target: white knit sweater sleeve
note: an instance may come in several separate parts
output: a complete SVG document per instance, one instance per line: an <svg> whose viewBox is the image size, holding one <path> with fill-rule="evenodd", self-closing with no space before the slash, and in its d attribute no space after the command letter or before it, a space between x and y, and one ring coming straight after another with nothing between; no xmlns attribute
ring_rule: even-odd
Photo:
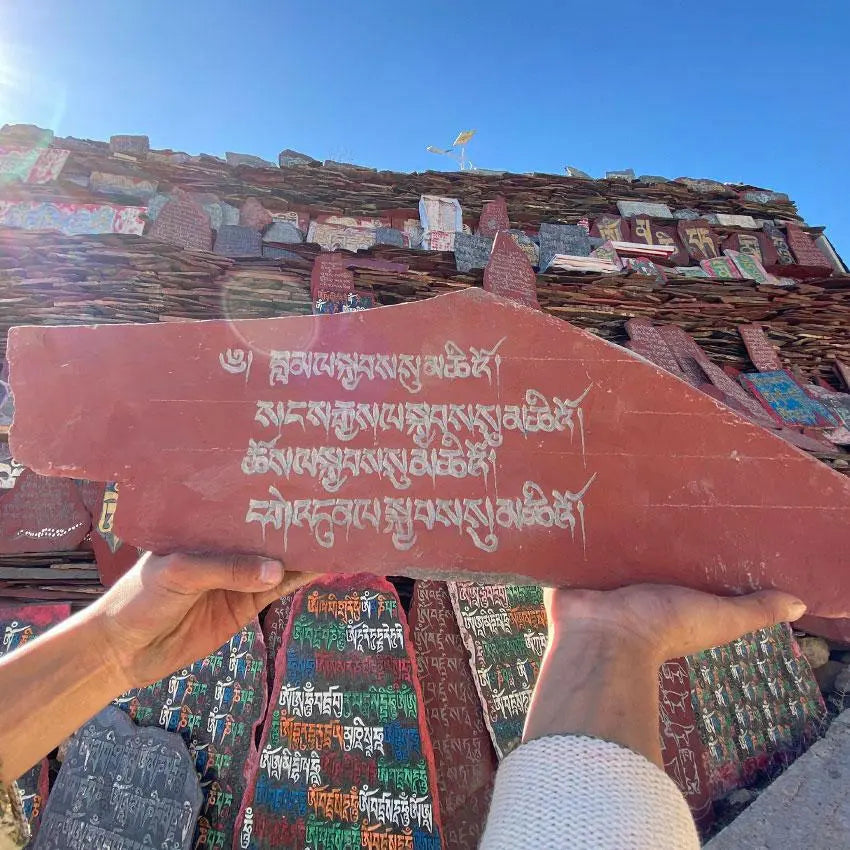
<svg viewBox="0 0 850 850"><path fill-rule="evenodd" d="M582 736L549 736L523 744L503 760L499 768L485 832L478 850L517 850L528 846L548 850L696 850L700 846L695 826L686 802L674 783L664 772L641 755L613 743Z"/></svg>

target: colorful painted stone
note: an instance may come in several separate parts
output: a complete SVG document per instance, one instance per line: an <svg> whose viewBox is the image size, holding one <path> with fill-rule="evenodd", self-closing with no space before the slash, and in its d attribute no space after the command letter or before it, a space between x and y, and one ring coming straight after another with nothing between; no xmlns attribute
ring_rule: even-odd
<svg viewBox="0 0 850 850"><path fill-rule="evenodd" d="M678 224L678 231L681 241L691 258L700 261L704 259L712 259L720 256L718 244L714 234L708 222L704 218L694 220L680 220Z"/></svg>
<svg viewBox="0 0 850 850"><path fill-rule="evenodd" d="M775 265L777 261L777 254L772 241L765 233L733 233L723 241L723 250L731 250L751 257L763 265Z"/></svg>
<svg viewBox="0 0 850 850"><path fill-rule="evenodd" d="M621 260L612 242L607 241L592 251L590 256L607 261L613 264L617 270L622 269L623 265Z"/></svg>
<svg viewBox="0 0 850 850"><path fill-rule="evenodd" d="M66 604L59 605L32 605L18 606L0 605L0 658L24 646L30 641L64 620L70 615L70 606ZM33 843L37 836L49 790L49 766L46 759L41 759L16 781L22 797L23 811L31 829Z"/></svg>
<svg viewBox="0 0 850 850"><path fill-rule="evenodd" d="M796 262L794 257L791 253L790 249L782 232L776 225L771 222L765 221L763 224L763 230L770 240L777 255L777 263L780 265L790 265ZM765 258L768 265L767 258Z"/></svg>
<svg viewBox="0 0 850 850"><path fill-rule="evenodd" d="M270 850L281 847L415 848L420 845L437 850L442 846L434 764L409 637L397 593L385 579L357 574L317 581L296 592L289 624L277 656L275 682L261 739L259 759L250 762L247 789L234 836L234 845L249 850Z"/></svg>
<svg viewBox="0 0 850 850"><path fill-rule="evenodd" d="M288 594L271 604L264 613L261 619L262 627L267 654L267 671L268 685L270 694L274 684L275 670L275 660L289 621L293 598L293 594Z"/></svg>
<svg viewBox="0 0 850 850"><path fill-rule="evenodd" d="M496 235L490 257L484 272L483 286L484 290L532 308L538 307L536 289L537 277L525 254L506 231L501 231Z"/></svg>
<svg viewBox="0 0 850 850"><path fill-rule="evenodd" d="M445 846L459 850L477 850L486 820L497 766L497 758L485 724L466 649L460 634L446 583L434 581L416 581L414 586L409 618L409 625L424 702L424 712L433 748Z"/></svg>
<svg viewBox="0 0 850 850"><path fill-rule="evenodd" d="M541 588L535 585L481 585L468 582L448 583L448 590L455 612L460 633L470 657L476 686L484 711L484 719L489 730L498 756L503 758L519 745L527 711L547 641L547 623Z"/></svg>
<svg viewBox="0 0 850 850"><path fill-rule="evenodd" d="M617 200L617 204L618 210L623 217L628 218L639 216L643 217L669 219L673 219L673 214L666 204L643 201Z"/></svg>
<svg viewBox="0 0 850 850"><path fill-rule="evenodd" d="M783 365L778 355L777 349L768 340L761 325L751 324L747 325L739 325L737 329L744 343L751 361L758 371L775 371L783 369Z"/></svg>
<svg viewBox="0 0 850 850"><path fill-rule="evenodd" d="M677 250L667 260L674 265L682 265L688 263L688 255L681 243L676 228L654 223L649 217L639 216L630 221L630 228L633 242L653 245L674 246Z"/></svg>
<svg viewBox="0 0 850 850"><path fill-rule="evenodd" d="M245 779L246 765L255 764L258 757L255 742L256 730L265 714L267 698L266 651L258 620L254 619L214 653L146 687L132 689L114 701L139 727L157 727L180 734L188 747L204 796L192 846L193 850L213 850L230 846L236 818L246 785Z"/></svg>
<svg viewBox="0 0 850 850"><path fill-rule="evenodd" d="M653 261L645 257L622 257L622 263L625 268L637 273L652 278L658 282L663 283L667 281L666 275L660 266L656 265Z"/></svg>
<svg viewBox="0 0 850 850"><path fill-rule="evenodd" d="M598 236L606 241L615 242L627 242L631 241L631 234L628 221L618 216L607 215L603 215L594 219L590 233L593 236Z"/></svg>
<svg viewBox="0 0 850 850"><path fill-rule="evenodd" d="M457 233L454 237L454 250L456 267L459 272L465 273L475 269L482 269L486 267L489 261L493 245L493 239L477 235L471 235L463 233Z"/></svg>
<svg viewBox="0 0 850 850"><path fill-rule="evenodd" d="M711 259L701 260L699 264L709 277L716 279L727 280L738 280L742 279L742 275L733 259L728 257L719 257Z"/></svg>
<svg viewBox="0 0 850 850"><path fill-rule="evenodd" d="M176 850L189 850L203 795L185 745L179 737L159 729L139 729L117 708L109 706L90 720L71 737L66 755L47 803L35 850L74 850L81 847L167 847ZM85 817L80 814L81 799L85 808Z"/></svg>
<svg viewBox="0 0 850 850"><path fill-rule="evenodd" d="M282 558L292 569L398 574L417 562L507 576L521 567L532 581L603 588L641 581L671 581L714 592L776 587L801 595L814 615L850 611L850 570L843 570L850 519L850 480L722 409L710 398L619 347L537 311L471 289L421 302L350 314L220 322L11 328L8 353L17 413L9 439L16 460L44 472L120 482L122 507L114 525L119 538L152 550L240 548ZM447 404L447 419L421 421L421 410ZM787 519L790 503L808 530L803 537ZM722 571L705 569L707 539ZM622 483L624 478L641 482L640 499ZM829 580L814 581L827 561ZM706 486L690 488L696 474ZM202 494L191 482L205 481Z"/></svg>
<svg viewBox="0 0 850 850"><path fill-rule="evenodd" d="M170 243L187 250L212 251L212 233L209 217L203 207L187 197L181 196L168 201L160 210L148 233L151 238Z"/></svg>
<svg viewBox="0 0 850 850"><path fill-rule="evenodd" d="M810 397L787 370L777 370L742 374L741 381L767 409L772 411L785 424L791 426L826 427L837 427L840 423L833 413L817 400Z"/></svg>
<svg viewBox="0 0 850 850"><path fill-rule="evenodd" d="M139 235L144 231L146 207L126 206L106 204L82 204L29 201L0 201L0 225L28 230L54 230L70 236L77 235L116 233Z"/></svg>
<svg viewBox="0 0 850 850"><path fill-rule="evenodd" d="M239 211L239 225L261 231L265 230L273 221L272 215L265 209L260 200L254 197L249 197L243 203Z"/></svg>
<svg viewBox="0 0 850 850"><path fill-rule="evenodd" d="M808 233L789 221L786 225L787 242L798 264L803 266L821 269L826 274L830 274L833 270L832 265L826 257L821 253Z"/></svg>
<svg viewBox="0 0 850 850"><path fill-rule="evenodd" d="M495 236L498 231L509 229L510 225L505 197L497 196L497 198L486 202L482 210L479 222L478 235L491 238Z"/></svg>

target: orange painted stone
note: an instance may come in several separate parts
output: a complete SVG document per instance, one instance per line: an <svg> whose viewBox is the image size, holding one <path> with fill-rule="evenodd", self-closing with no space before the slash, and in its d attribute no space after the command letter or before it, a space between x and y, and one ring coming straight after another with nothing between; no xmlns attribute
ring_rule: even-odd
<svg viewBox="0 0 850 850"><path fill-rule="evenodd" d="M436 567L444 573L522 575L542 583L611 588L634 582L676 582L719 593L775 587L801 595L814 615L850 616L850 481L646 360L568 324L474 288L416 303L332 316L159 324L11 328L9 336L10 378L17 405L10 446L18 461L42 473L120 482L115 534L129 543L163 552L175 548L247 550L282 557L292 570L427 575Z"/></svg>
<svg viewBox="0 0 850 850"><path fill-rule="evenodd" d="M483 284L485 291L504 297L528 307L539 308L537 300L536 289L537 277L525 253L517 244L507 231L500 231L496 235L488 263L484 271Z"/></svg>

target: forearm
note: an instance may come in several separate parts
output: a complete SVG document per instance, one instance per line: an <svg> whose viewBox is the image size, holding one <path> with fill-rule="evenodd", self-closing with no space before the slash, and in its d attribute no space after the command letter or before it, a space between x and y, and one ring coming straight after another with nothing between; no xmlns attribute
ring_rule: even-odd
<svg viewBox="0 0 850 850"><path fill-rule="evenodd" d="M658 673L659 663L646 646L611 632L578 627L572 631L568 626L566 633L553 637L545 655L525 725L524 741L556 734L586 735L619 744L641 754L662 767L659 733Z"/></svg>
<svg viewBox="0 0 850 850"><path fill-rule="evenodd" d="M88 611L64 622L40 638L0 660L0 781L8 782L16 778L54 748L127 687L121 672L111 660L103 642L97 619Z"/></svg>

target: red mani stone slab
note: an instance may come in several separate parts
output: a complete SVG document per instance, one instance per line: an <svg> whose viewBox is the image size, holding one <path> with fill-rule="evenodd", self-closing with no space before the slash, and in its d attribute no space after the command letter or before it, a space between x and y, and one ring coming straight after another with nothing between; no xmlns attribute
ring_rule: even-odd
<svg viewBox="0 0 850 850"><path fill-rule="evenodd" d="M510 225L505 198L499 195L496 199L486 202L482 210L479 222L478 230L478 234L485 237L494 237L498 231L509 229Z"/></svg>
<svg viewBox="0 0 850 850"><path fill-rule="evenodd" d="M203 207L185 196L178 196L167 202L162 208L149 230L148 235L152 238L172 244L188 250L212 251L212 233L209 216Z"/></svg>
<svg viewBox="0 0 850 850"><path fill-rule="evenodd" d="M645 319L631 319L626 321L625 327L631 341L632 350L669 372L684 379L684 374L680 368L675 356L655 326Z"/></svg>
<svg viewBox="0 0 850 850"><path fill-rule="evenodd" d="M435 565L448 573L526 575L538 582L608 588L636 582L676 582L717 593L776 587L801 596L815 615L850 616L850 480L736 415L707 396L624 349L535 310L471 289L422 302L331 316L157 324L11 328L9 339L11 382L17 404L10 445L16 459L43 473L119 481L121 497L114 530L125 541L150 549L241 549L281 557L292 569L350 573L356 570L420 577Z"/></svg>
<svg viewBox="0 0 850 850"><path fill-rule="evenodd" d="M490 258L484 271L483 284L484 290L532 308L539 308L536 292L537 277L525 253L506 230L496 234Z"/></svg>
<svg viewBox="0 0 850 850"><path fill-rule="evenodd" d="M329 301L341 301L346 299L349 293L354 292L354 274L347 266L352 260L351 255L336 252L332 253L321 253L316 257L311 274L311 296L314 303L318 300Z"/></svg>
<svg viewBox="0 0 850 850"><path fill-rule="evenodd" d="M590 233L591 236L595 236L611 242L627 242L632 241L628 220L622 218L617 216L607 215L603 215L594 219Z"/></svg>
<svg viewBox="0 0 850 850"><path fill-rule="evenodd" d="M485 724L466 649L460 633L446 584L438 581L416 581L409 616L409 625L424 702L424 712L434 753L445 847L460 850L476 850L485 825L497 767L497 759Z"/></svg>
<svg viewBox="0 0 850 850"><path fill-rule="evenodd" d="M273 216L268 212L257 198L250 197L243 203L239 213L239 224L248 227L261 231L273 223Z"/></svg>
<svg viewBox="0 0 850 850"><path fill-rule="evenodd" d="M777 350L765 335L762 326L754 324L738 325L738 331L743 341L753 365L760 371L771 371L780 370L784 367L778 355Z"/></svg>
<svg viewBox="0 0 850 850"><path fill-rule="evenodd" d="M698 261L706 259L710 259L721 256L716 237L708 221L701 219L679 221L677 226L679 236L684 247L690 257Z"/></svg>
<svg viewBox="0 0 850 850"><path fill-rule="evenodd" d="M824 274L832 274L833 266L817 247L807 232L789 222L786 226L787 243L799 265L823 270Z"/></svg>
<svg viewBox="0 0 850 850"><path fill-rule="evenodd" d="M645 216L637 216L631 220L631 238L633 242L654 245L674 246L676 250L666 261L675 266L687 265L689 261L689 256L680 240L676 227L663 225L655 222L650 218Z"/></svg>

